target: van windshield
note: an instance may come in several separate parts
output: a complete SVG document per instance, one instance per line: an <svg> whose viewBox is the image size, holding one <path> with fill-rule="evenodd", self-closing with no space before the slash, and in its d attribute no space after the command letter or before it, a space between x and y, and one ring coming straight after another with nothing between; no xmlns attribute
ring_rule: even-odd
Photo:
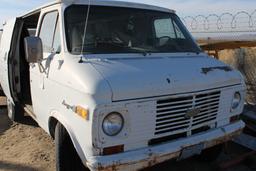
<svg viewBox="0 0 256 171"><path fill-rule="evenodd" d="M200 48L195 43L177 15L171 13L148 10L118 7L96 6L92 6L91 5L88 18L87 27L85 30L85 26L88 6L84 5L72 5L65 10L65 25L68 50L73 54L101 54L124 53L166 53L189 52L201 52ZM84 30L87 31L84 37Z"/></svg>

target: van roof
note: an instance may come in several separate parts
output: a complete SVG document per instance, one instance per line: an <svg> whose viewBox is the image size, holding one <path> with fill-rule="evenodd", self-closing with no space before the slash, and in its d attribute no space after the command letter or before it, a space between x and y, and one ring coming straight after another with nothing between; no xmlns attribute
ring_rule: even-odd
<svg viewBox="0 0 256 171"><path fill-rule="evenodd" d="M70 5L73 4L89 4L89 1L91 5L107 6L124 7L132 8L145 9L160 11L166 12L175 13L175 11L171 9L166 8L157 6L134 2L121 1L113 0L58 0L54 1L32 10L22 16L22 17L26 17L38 12L42 9L53 5L60 4Z"/></svg>

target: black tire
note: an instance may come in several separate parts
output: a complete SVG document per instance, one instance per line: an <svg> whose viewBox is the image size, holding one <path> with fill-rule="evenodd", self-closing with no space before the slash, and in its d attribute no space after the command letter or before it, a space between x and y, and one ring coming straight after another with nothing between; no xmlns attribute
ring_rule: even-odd
<svg viewBox="0 0 256 171"><path fill-rule="evenodd" d="M21 121L24 117L24 109L18 104L13 104L8 98L7 101L7 110L8 116L12 121L17 122Z"/></svg>
<svg viewBox="0 0 256 171"><path fill-rule="evenodd" d="M75 149L67 131L66 130L59 122L56 126L55 131L55 138L56 166L56 170L59 171L84 171L88 170L83 164Z"/></svg>
<svg viewBox="0 0 256 171"><path fill-rule="evenodd" d="M219 144L221 145L217 145L213 147L203 150L200 156L200 160L208 162L215 161L219 156L223 150L223 144Z"/></svg>

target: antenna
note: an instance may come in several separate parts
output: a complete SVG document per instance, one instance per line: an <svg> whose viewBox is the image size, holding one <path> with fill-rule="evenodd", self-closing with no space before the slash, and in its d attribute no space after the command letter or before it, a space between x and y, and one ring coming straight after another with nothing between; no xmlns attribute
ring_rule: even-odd
<svg viewBox="0 0 256 171"><path fill-rule="evenodd" d="M57 2L62 3L63 2L74 3L75 0L56 0Z"/></svg>
<svg viewBox="0 0 256 171"><path fill-rule="evenodd" d="M82 55L84 47L85 40L87 29L89 17L91 4L91 0L89 0L88 5L86 17L84 29L84 32L82 42L82 46L80 56L81 54L81 58L82 60Z"/></svg>

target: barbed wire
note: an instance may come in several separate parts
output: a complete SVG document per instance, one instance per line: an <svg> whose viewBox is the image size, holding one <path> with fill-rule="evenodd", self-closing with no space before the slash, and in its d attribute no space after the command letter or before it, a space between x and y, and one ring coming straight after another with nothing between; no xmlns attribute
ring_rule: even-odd
<svg viewBox="0 0 256 171"><path fill-rule="evenodd" d="M240 11L234 14L230 13L223 13L219 15L217 14L202 15L192 16L186 16L182 18L181 19L191 33L210 33L241 32L256 32L256 10L255 10L251 13L244 11Z"/></svg>

